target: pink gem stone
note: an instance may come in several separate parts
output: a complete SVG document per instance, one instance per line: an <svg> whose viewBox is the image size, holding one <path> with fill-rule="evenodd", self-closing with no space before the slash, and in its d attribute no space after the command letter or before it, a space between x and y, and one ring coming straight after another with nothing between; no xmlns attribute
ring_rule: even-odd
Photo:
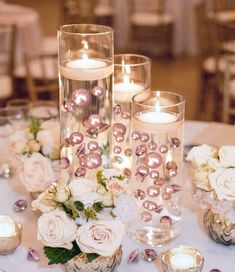
<svg viewBox="0 0 235 272"><path fill-rule="evenodd" d="M38 262L40 261L40 257L37 251L31 248L28 249L27 260L31 261Z"/></svg>
<svg viewBox="0 0 235 272"><path fill-rule="evenodd" d="M78 167L75 172L75 176L78 177L84 177L86 173L86 169L82 167Z"/></svg>
<svg viewBox="0 0 235 272"><path fill-rule="evenodd" d="M72 112L74 110L74 106L73 103L70 102L66 100L63 102L64 109L68 112Z"/></svg>
<svg viewBox="0 0 235 272"><path fill-rule="evenodd" d="M141 200L143 200L146 196L145 192L143 190L139 189L138 189L134 191L134 195L136 199Z"/></svg>
<svg viewBox="0 0 235 272"><path fill-rule="evenodd" d="M126 156L130 157L132 154L132 149L129 148L125 150L124 153Z"/></svg>
<svg viewBox="0 0 235 272"><path fill-rule="evenodd" d="M70 135L69 140L70 138L70 142L72 145L79 144L83 141L84 137L80 132L74 132Z"/></svg>
<svg viewBox="0 0 235 272"><path fill-rule="evenodd" d="M168 149L167 145L161 145L159 148L160 153L165 153L169 150Z"/></svg>
<svg viewBox="0 0 235 272"><path fill-rule="evenodd" d="M96 138L98 135L98 129L95 127L91 127L87 129L87 136L91 138Z"/></svg>
<svg viewBox="0 0 235 272"><path fill-rule="evenodd" d="M68 158L66 157L62 157L60 160L60 165L61 169L66 169L70 166L70 162Z"/></svg>
<svg viewBox="0 0 235 272"><path fill-rule="evenodd" d="M122 124L121 123L117 123L113 125L113 134L114 136L121 135L125 135L126 131L126 127Z"/></svg>
<svg viewBox="0 0 235 272"><path fill-rule="evenodd" d="M167 227L170 227L172 224L172 219L168 216L162 216L160 219L160 223L161 223Z"/></svg>
<svg viewBox="0 0 235 272"><path fill-rule="evenodd" d="M141 173L145 178L149 173L149 169L147 167L143 166L139 166L137 169L137 173Z"/></svg>
<svg viewBox="0 0 235 272"><path fill-rule="evenodd" d="M130 169L128 168L124 168L124 174L126 177L130 177L132 173Z"/></svg>
<svg viewBox="0 0 235 272"><path fill-rule="evenodd" d="M140 140L143 142L147 142L149 139L149 135L146 133L142 133L140 136Z"/></svg>
<svg viewBox="0 0 235 272"><path fill-rule="evenodd" d="M152 262L156 260L157 258L157 252L153 249L146 249L142 251L141 254L144 260L148 262Z"/></svg>
<svg viewBox="0 0 235 272"><path fill-rule="evenodd" d="M80 107L84 107L88 106L91 100L91 95L89 91L85 89L81 88L79 89L77 89L72 92L71 99L72 103L74 103L74 105Z"/></svg>
<svg viewBox="0 0 235 272"><path fill-rule="evenodd" d="M122 118L125 119L130 119L131 114L130 116L130 112L126 111L123 111L122 114Z"/></svg>
<svg viewBox="0 0 235 272"><path fill-rule="evenodd" d="M139 253L138 249L136 249L132 251L131 252L128 257L128 263L133 263L138 262L139 258Z"/></svg>
<svg viewBox="0 0 235 272"><path fill-rule="evenodd" d="M143 203L143 206L144 208L149 210L150 211L155 211L157 208L157 204L154 202L147 200L146 199Z"/></svg>
<svg viewBox="0 0 235 272"><path fill-rule="evenodd" d="M99 132L102 132L106 130L111 126L107 125L109 124L101 123L99 127Z"/></svg>
<svg viewBox="0 0 235 272"><path fill-rule="evenodd" d="M103 95L104 93L104 91L102 87L96 86L92 89L92 93L93 95L98 97Z"/></svg>
<svg viewBox="0 0 235 272"><path fill-rule="evenodd" d="M116 114L120 114L121 112L121 106L117 104L117 106L116 104L113 108L113 112Z"/></svg>
<svg viewBox="0 0 235 272"><path fill-rule="evenodd" d="M160 193L160 189L155 186L151 186L147 188L147 192L148 196L153 197L155 197L159 195Z"/></svg>
<svg viewBox="0 0 235 272"><path fill-rule="evenodd" d="M150 142L149 142L148 146L149 150L153 151L156 150L157 146L158 145L154 142L152 141Z"/></svg>
<svg viewBox="0 0 235 272"><path fill-rule="evenodd" d="M116 142L120 143L124 141L124 136L121 134L119 134L115 136L115 138Z"/></svg>
<svg viewBox="0 0 235 272"><path fill-rule="evenodd" d="M162 186L165 182L166 181L162 178L161 177L157 177L154 181L154 184L158 186Z"/></svg>
<svg viewBox="0 0 235 272"><path fill-rule="evenodd" d="M174 148L181 146L180 145L180 140L178 138L174 137L172 139L171 137L171 142Z"/></svg>
<svg viewBox="0 0 235 272"><path fill-rule="evenodd" d="M175 193L179 191L181 191L181 186L176 184L172 184L167 186L166 185L165 191L168 193Z"/></svg>
<svg viewBox="0 0 235 272"><path fill-rule="evenodd" d="M119 146L114 146L113 151L115 154L120 154L121 152L121 147Z"/></svg>
<svg viewBox="0 0 235 272"><path fill-rule="evenodd" d="M177 164L173 161L169 161L171 162L167 162L166 167L167 170L172 170L173 169L177 170Z"/></svg>
<svg viewBox="0 0 235 272"><path fill-rule="evenodd" d="M156 170L151 170L150 173L150 177L153 179L157 179L155 178L159 177L159 172Z"/></svg>
<svg viewBox="0 0 235 272"><path fill-rule="evenodd" d="M164 207L161 205L159 205L155 211L157 213L161 213L161 211L162 211Z"/></svg>
<svg viewBox="0 0 235 272"><path fill-rule="evenodd" d="M147 154L146 155L144 158L144 162L148 167L152 169L155 168L156 168L160 166L162 162L162 158L161 155L155 152L151 152Z"/></svg>
<svg viewBox="0 0 235 272"><path fill-rule="evenodd" d="M22 199L18 200L14 203L14 204L13 208L15 212L21 212L26 210L27 206L27 201Z"/></svg>
<svg viewBox="0 0 235 272"><path fill-rule="evenodd" d="M140 133L135 131L133 132L132 133L132 138L135 142L136 141L140 139Z"/></svg>
<svg viewBox="0 0 235 272"><path fill-rule="evenodd" d="M142 145L144 144L137 146L136 149L135 154L138 156L142 156L146 153L147 149L146 145Z"/></svg>
<svg viewBox="0 0 235 272"><path fill-rule="evenodd" d="M165 200L169 200L171 197L171 193L167 192L166 192L162 194L162 198Z"/></svg>
<svg viewBox="0 0 235 272"><path fill-rule="evenodd" d="M76 154L78 157L79 158L85 155L85 143L80 144L77 148L76 153Z"/></svg>
<svg viewBox="0 0 235 272"><path fill-rule="evenodd" d="M144 222L148 222L152 220L152 214L149 212L142 212L141 214L141 218Z"/></svg>
<svg viewBox="0 0 235 272"><path fill-rule="evenodd" d="M142 174L138 172L135 174L135 176L137 181L139 182L143 182L145 178L146 177Z"/></svg>
<svg viewBox="0 0 235 272"><path fill-rule="evenodd" d="M87 145L88 149L91 151L93 151L97 149L98 147L98 146L97 142L93 141L90 141Z"/></svg>
<svg viewBox="0 0 235 272"><path fill-rule="evenodd" d="M102 120L102 118L97 114L93 114L88 117L88 123L91 125L89 126L97 127L101 124Z"/></svg>

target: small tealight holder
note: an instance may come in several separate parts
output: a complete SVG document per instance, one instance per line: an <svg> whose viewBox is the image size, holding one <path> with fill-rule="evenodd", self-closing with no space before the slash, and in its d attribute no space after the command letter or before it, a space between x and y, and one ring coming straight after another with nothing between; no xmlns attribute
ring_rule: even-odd
<svg viewBox="0 0 235 272"><path fill-rule="evenodd" d="M20 224L14 221L8 216L4 215L0 215L0 255L8 255L13 253L19 245L21 241L21 237L22 229Z"/></svg>
<svg viewBox="0 0 235 272"><path fill-rule="evenodd" d="M200 252L196 249L192 247L186 246L179 246L179 247L165 251L161 254L161 263L163 270L163 272L198 272L202 271L203 266L204 262L204 258Z"/></svg>

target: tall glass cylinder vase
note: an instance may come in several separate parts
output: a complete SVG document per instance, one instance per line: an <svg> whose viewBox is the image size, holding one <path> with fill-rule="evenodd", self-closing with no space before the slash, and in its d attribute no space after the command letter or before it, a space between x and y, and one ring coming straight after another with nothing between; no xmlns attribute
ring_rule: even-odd
<svg viewBox="0 0 235 272"><path fill-rule="evenodd" d="M184 101L183 97L175 93L156 91L146 92L134 96L133 101L132 134L133 161L132 186L132 192L139 209L139 219L133 223L134 228L133 233L135 239L141 242L151 245L161 245L176 237L180 233L181 213L181 184L183 180L183 175L182 171L183 163L183 136L184 114Z"/></svg>
<svg viewBox="0 0 235 272"><path fill-rule="evenodd" d="M114 60L114 94L113 117L112 159L113 167L124 171L127 176L132 172L130 170L132 161L131 142L131 105L133 96L146 90L150 90L151 74L151 60L146 56L130 54L121 54L119 55L115 55Z"/></svg>
<svg viewBox="0 0 235 272"><path fill-rule="evenodd" d="M59 70L60 94L61 144L62 142L61 160L61 168L66 170L71 176L91 178L96 172L99 167L109 167L110 137L110 129L112 113L112 94L113 72L113 29L109 27L97 25L83 25L65 25L60 28L58 32L59 46Z"/></svg>

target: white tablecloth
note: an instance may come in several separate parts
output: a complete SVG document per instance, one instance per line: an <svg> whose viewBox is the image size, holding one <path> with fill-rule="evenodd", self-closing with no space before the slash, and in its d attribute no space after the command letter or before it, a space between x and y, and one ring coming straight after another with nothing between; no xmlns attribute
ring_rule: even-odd
<svg viewBox="0 0 235 272"><path fill-rule="evenodd" d="M42 245L36 241L36 222L38 215L29 209L22 213L15 213L12 208L13 203L20 198L29 198L20 184L19 178L15 176L14 180L0 180L0 214L7 214L11 216L16 220L22 223L23 227L23 237L21 246L12 255L6 256L0 256L0 268L8 272L33 272L37 271L46 272L56 272L63 271L61 267L57 266L47 266L47 262L42 252ZM184 204L183 213L182 232L180 236L170 243L163 247L155 249L160 253L163 249L170 248L180 245L191 245L201 251L205 258L204 272L208 272L213 268L217 268L224 272L234 272L234 267L235 247L231 246L227 247L216 243L210 240L206 234L202 225L202 218L203 212L192 198L190 192L185 192L183 195ZM226 144L231 144L235 145L235 127L215 123L193 122L186 122L185 140L185 144L195 144L206 143L218 146ZM129 253L132 249L139 248L147 248L137 244L126 236L123 245L123 257L122 262L116 272L152 272L161 271L159 263L147 263L142 260L137 264L128 264L126 260ZM31 247L40 251L41 261L38 263L27 261L27 249Z"/></svg>
<svg viewBox="0 0 235 272"><path fill-rule="evenodd" d="M21 6L17 5L9 4L0 1L0 24L14 24L17 26L16 47L16 62L18 63L22 61L23 57L23 53L25 52L29 55L38 54L40 51L42 44L42 35L40 23L38 14L35 10Z"/></svg>

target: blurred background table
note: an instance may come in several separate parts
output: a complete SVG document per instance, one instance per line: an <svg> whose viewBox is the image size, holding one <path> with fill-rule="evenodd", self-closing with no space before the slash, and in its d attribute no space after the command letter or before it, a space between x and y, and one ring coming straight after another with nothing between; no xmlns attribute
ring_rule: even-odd
<svg viewBox="0 0 235 272"><path fill-rule="evenodd" d="M27 199L30 203L30 197L24 190L21 185L18 177L14 177L10 180L0 179L0 187L1 197L0 214L5 214L9 215L22 224L23 230L22 244L12 255L6 256L0 256L0 268L7 272L14 272L12 271L25 272L37 271L46 272L59 272L63 270L58 266L47 266L47 259L43 256L42 245L36 239L36 222L39 214L32 212L29 206L24 213L15 213L12 208L14 202L20 198ZM202 223L203 211L193 199L191 193L186 189L187 177L185 177L185 190L183 200L183 213L182 232L180 236L170 243L162 247L156 249L158 253L167 248L172 248L179 245L190 245L198 249L205 256L205 263L203 271L207 272L214 268L218 268L223 272L233 272L233 267L235 250L234 246L227 247L211 241L205 232ZM235 127L229 125L214 123L187 121L185 128L185 144L200 144L205 143L218 146L222 145L231 144L235 145ZM137 264L127 264L127 257L131 250L138 248L142 249L147 247L137 244L129 238L125 237L123 245L123 257L122 262L117 271L118 272L138 272L145 271L152 272L161 271L158 258L157 263L147 263L142 260ZM39 251L41 258L39 263L27 261L27 249L31 247Z"/></svg>

